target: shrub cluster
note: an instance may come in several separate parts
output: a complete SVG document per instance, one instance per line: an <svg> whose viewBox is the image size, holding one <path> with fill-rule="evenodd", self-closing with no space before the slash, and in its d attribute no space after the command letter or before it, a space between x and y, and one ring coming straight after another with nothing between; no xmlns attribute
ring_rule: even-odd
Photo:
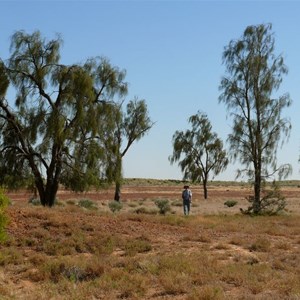
<svg viewBox="0 0 300 300"><path fill-rule="evenodd" d="M169 202L167 199L157 199L154 201L155 205L159 208L159 213L164 215L171 210Z"/></svg>
<svg viewBox="0 0 300 300"><path fill-rule="evenodd" d="M286 202L285 198L281 193L279 185L275 182L273 182L272 187L268 190L264 190L262 194L263 194L263 196L259 201L259 211L255 214L262 215L277 215L281 213L285 210L286 206ZM250 203L251 205L249 206L247 210L240 209L243 214L254 214L254 207L255 205L254 196L250 196L246 198Z"/></svg>
<svg viewBox="0 0 300 300"><path fill-rule="evenodd" d="M79 200L77 205L80 207L88 209L93 210L97 209L97 207L95 203L91 200L87 199L82 199L80 200Z"/></svg>
<svg viewBox="0 0 300 300"><path fill-rule="evenodd" d="M234 200L228 200L224 202L224 205L228 207L232 207L236 205L238 202Z"/></svg>
<svg viewBox="0 0 300 300"><path fill-rule="evenodd" d="M118 212L122 209L123 206L121 202L113 200L114 201L109 202L108 205L110 209L113 213Z"/></svg>

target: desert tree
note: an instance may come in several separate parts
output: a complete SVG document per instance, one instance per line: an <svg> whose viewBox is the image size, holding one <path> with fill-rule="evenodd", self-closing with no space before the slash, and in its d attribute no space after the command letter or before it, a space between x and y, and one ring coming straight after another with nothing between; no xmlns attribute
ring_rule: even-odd
<svg viewBox="0 0 300 300"><path fill-rule="evenodd" d="M288 164L277 166L276 154L280 142L284 142L290 131L291 125L288 118L281 117L283 110L291 105L291 99L287 93L274 99L273 95L277 93L283 77L288 71L282 55L275 55L275 42L271 24L262 24L255 26L248 26L239 40L231 40L224 50L223 55L223 61L226 67L226 75L222 78L220 86L221 94L218 101L224 103L233 121L232 132L228 138L233 161L238 159L245 168L237 171L239 176L245 171L254 185L254 199L249 210L256 214L260 213L263 206L261 194L262 182L274 175L287 176L291 170Z"/></svg>
<svg viewBox="0 0 300 300"><path fill-rule="evenodd" d="M106 151L111 156L106 159L109 163L107 170L107 177L112 179L115 183L115 193L114 200L119 201L120 199L121 187L123 175L122 174L122 160L134 142L138 141L151 129L154 124L150 119L148 109L145 100L141 100L136 98L128 102L125 109L123 103L111 106L111 112L105 116L115 121L114 122L113 130L110 133L108 138L105 141L105 148L110 149L114 151ZM109 133L109 129L105 131Z"/></svg>
<svg viewBox="0 0 300 300"><path fill-rule="evenodd" d="M109 184L115 181L112 170L113 166L112 162L115 160L116 154L115 146L112 142L114 139L114 132L117 120L121 117L119 108L128 92L128 85L125 81L126 74L126 70L120 70L117 66L112 66L107 58L99 57L88 59L83 66L84 70L88 73L92 80L93 99L92 100L92 110L88 111L84 121L85 125L80 128L81 131L76 144L71 148L72 154L69 156L70 160L63 170L62 178L62 182L69 188L76 191L83 191L89 188L90 184L94 187L105 184Z"/></svg>
<svg viewBox="0 0 300 300"><path fill-rule="evenodd" d="M92 144L97 144L96 150L101 148L103 159L97 162L101 162L102 176L110 182L115 182L115 193L114 200L120 201L120 195L122 179L122 162L123 158L134 142L138 141L150 130L154 123L150 119L146 101L137 99L131 100L125 105L128 91L128 85L124 80L126 75L126 71L112 66L106 58L92 58L87 61L85 67L94 79L94 88L96 96L96 106L99 111L97 132L92 140Z"/></svg>
<svg viewBox="0 0 300 300"><path fill-rule="evenodd" d="M29 169L33 177L42 205L47 206L53 206L60 182L70 187L82 190L91 184L96 185L104 178L108 163L106 162L107 150L104 146L105 135L102 128L108 128L111 124L102 124L108 120L105 115L110 103L115 101L114 96L122 97L127 91L127 84L124 80L125 72L113 66L105 59L90 59L84 64L64 65L60 63L60 48L62 41L59 37L49 41L43 38L39 31L29 34L19 30L12 36L11 45L11 55L9 59L0 63L0 124L1 128L0 143L1 162L0 171L2 172L11 168L15 172L10 172L9 181L13 175L18 181L20 176L25 176ZM15 96L6 92L10 84L15 89ZM15 99L7 100L7 94Z"/></svg>
<svg viewBox="0 0 300 300"><path fill-rule="evenodd" d="M92 133L95 94L93 90L93 80L89 73L82 67L78 65L67 66L60 64L60 48L62 41L59 37L47 42L38 31L28 35L22 31L18 31L12 36L11 47L11 55L7 62L2 62L2 76L6 77L6 82L12 85L15 90L15 101L6 99L6 94L2 94L0 101L1 135L1 170L13 165L16 179L30 169L33 175L35 183L41 202L44 206L53 206L64 167L75 161L72 154L82 136L82 131L88 131Z"/></svg>
<svg viewBox="0 0 300 300"><path fill-rule="evenodd" d="M186 180L191 180L194 182L202 182L204 193L204 198L207 199L208 195L207 186L209 175L217 175L222 171L226 169L228 162L226 152L223 148L222 140L218 137L216 133L212 131L212 126L206 114L199 112L196 114L191 116L188 120L192 128L185 131L176 131L173 137L173 154L168 158L172 164L179 161L179 165L184 176L182 177Z"/></svg>

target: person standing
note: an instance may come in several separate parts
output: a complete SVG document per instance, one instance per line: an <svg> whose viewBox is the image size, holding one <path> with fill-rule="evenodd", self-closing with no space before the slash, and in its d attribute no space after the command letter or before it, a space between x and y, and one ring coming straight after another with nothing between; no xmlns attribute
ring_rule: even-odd
<svg viewBox="0 0 300 300"><path fill-rule="evenodd" d="M192 200L192 194L191 190L190 190L188 185L186 185L185 184L184 189L182 192L183 208L184 215L189 215L190 211L190 207Z"/></svg>

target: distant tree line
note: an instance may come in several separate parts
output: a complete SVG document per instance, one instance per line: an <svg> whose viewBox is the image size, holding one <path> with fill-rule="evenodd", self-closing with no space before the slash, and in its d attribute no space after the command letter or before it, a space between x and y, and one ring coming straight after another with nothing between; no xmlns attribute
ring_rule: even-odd
<svg viewBox="0 0 300 300"><path fill-rule="evenodd" d="M83 64L64 65L60 61L60 48L63 41L58 37L48 42L38 31L31 34L19 30L11 37L11 56L6 60L0 60L0 184L10 187L18 187L30 183L37 191L42 205L52 207L60 184L76 191L83 191L92 186L97 187L107 183L115 182L116 186L115 200L119 200L122 177L122 159L133 143L143 137L153 125L149 115L145 100L137 99L130 100L125 106L125 97L128 92L128 85L125 80L126 72L112 65L107 59L98 57L89 59Z"/></svg>

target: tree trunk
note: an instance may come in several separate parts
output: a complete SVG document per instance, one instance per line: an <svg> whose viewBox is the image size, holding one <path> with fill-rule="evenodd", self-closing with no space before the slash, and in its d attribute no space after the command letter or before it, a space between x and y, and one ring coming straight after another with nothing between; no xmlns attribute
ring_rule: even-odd
<svg viewBox="0 0 300 300"><path fill-rule="evenodd" d="M254 214L258 214L260 212L261 208L261 201L260 197L261 189L261 175L260 170L256 170L255 173L254 191L254 195L253 210Z"/></svg>
<svg viewBox="0 0 300 300"><path fill-rule="evenodd" d="M50 207L52 207L55 203L56 196L58 189L58 181L54 179L47 183L45 194L46 205Z"/></svg>
<svg viewBox="0 0 300 300"><path fill-rule="evenodd" d="M204 195L204 199L207 199L208 195L207 184L207 178L204 178L203 181L203 185Z"/></svg>
<svg viewBox="0 0 300 300"><path fill-rule="evenodd" d="M44 183L41 175L39 172L35 172L35 176L36 178L35 182L39 193L40 201L43 206L47 206L50 207L54 206L57 192L58 191L59 183L59 179L61 171L61 161L58 159L60 155L56 155L56 160L53 160L48 170L47 171L47 180L45 185ZM33 169L37 171L37 168Z"/></svg>
<svg viewBox="0 0 300 300"><path fill-rule="evenodd" d="M205 183L204 192L204 199L207 199L208 197L208 193L206 184Z"/></svg>
<svg viewBox="0 0 300 300"><path fill-rule="evenodd" d="M54 206L57 192L58 190L58 182L57 180L53 180L49 179L51 180L47 180L46 188L45 186L39 186L38 189L40 200L40 201L43 206L47 206L50 207Z"/></svg>
<svg viewBox="0 0 300 300"><path fill-rule="evenodd" d="M115 191L114 200L116 201L120 201L121 193L121 189L122 171L122 156L120 155L118 155L116 163L115 180Z"/></svg>
<svg viewBox="0 0 300 300"><path fill-rule="evenodd" d="M115 191L114 200L119 202L120 201L121 189L121 185L119 181L117 181L115 187Z"/></svg>
<svg viewBox="0 0 300 300"><path fill-rule="evenodd" d="M46 206L45 197L45 193L43 181L38 178L35 179L35 184L38 191L39 196L41 204L44 206Z"/></svg>
<svg viewBox="0 0 300 300"><path fill-rule="evenodd" d="M52 160L49 167L47 171L47 182L46 184L44 198L44 202L46 206L51 207L55 204L56 195L58 190L59 184L59 180L61 172L61 149L58 145L54 145L52 151Z"/></svg>

